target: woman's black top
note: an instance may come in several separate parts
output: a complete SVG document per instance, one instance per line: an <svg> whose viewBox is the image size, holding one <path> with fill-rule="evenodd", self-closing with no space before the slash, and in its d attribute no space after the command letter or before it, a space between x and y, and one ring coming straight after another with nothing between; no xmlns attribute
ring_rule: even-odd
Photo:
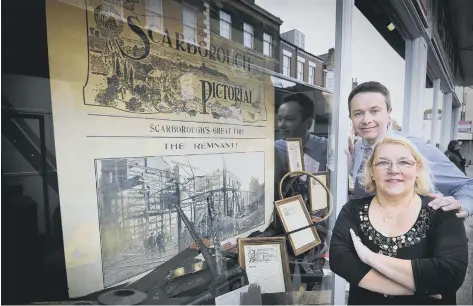
<svg viewBox="0 0 473 306"><path fill-rule="evenodd" d="M386 237L373 228L369 218L368 211L373 196L350 201L342 208L335 225L331 241L329 257L330 267L333 272L347 280L350 285L348 304L378 304L417 305L456 304L456 292L461 286L464 280L468 263L468 253L467 240L463 221L455 216L455 211L446 212L433 210L427 204L434 199L421 196L422 206L416 221L410 230L403 235L395 237ZM360 260L356 252L349 231L351 227L363 243L372 251L396 258L411 260L416 291L414 296L387 296L361 288L357 285L372 268ZM429 297L435 294L441 294L443 298L439 300Z"/></svg>

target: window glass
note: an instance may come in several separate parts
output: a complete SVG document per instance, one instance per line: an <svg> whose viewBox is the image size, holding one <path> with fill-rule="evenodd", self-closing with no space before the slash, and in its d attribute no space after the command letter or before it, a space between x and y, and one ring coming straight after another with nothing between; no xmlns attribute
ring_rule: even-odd
<svg viewBox="0 0 473 306"><path fill-rule="evenodd" d="M290 77L291 62L291 58L285 55L283 57L283 75Z"/></svg>
<svg viewBox="0 0 473 306"><path fill-rule="evenodd" d="M300 61L298 61L297 64L297 78L299 81L303 81L304 69L304 63Z"/></svg>
<svg viewBox="0 0 473 306"><path fill-rule="evenodd" d="M163 30L163 13L162 0L146 0L145 4L146 12L146 17L147 25L148 29L155 31L162 32Z"/></svg>
<svg viewBox="0 0 473 306"><path fill-rule="evenodd" d="M254 31L252 26L246 23L244 23L244 45L249 48L253 48L253 42L254 44L253 37L253 31Z"/></svg>
<svg viewBox="0 0 473 306"><path fill-rule="evenodd" d="M220 35L228 39L231 39L231 16L223 11L220 11Z"/></svg>
<svg viewBox="0 0 473 306"><path fill-rule="evenodd" d="M269 34L265 33L263 35L263 53L268 56L272 56L272 38Z"/></svg>
<svg viewBox="0 0 473 306"><path fill-rule="evenodd" d="M226 272L238 265L236 250L238 238L274 236L287 237L274 209L274 201L300 194L311 217L326 217L330 203L323 187L317 189L324 200L317 204L308 181L301 177L294 181L281 178L291 172L287 138L300 138L303 143L300 157L308 172L325 175L334 169L331 159L330 126L332 93L324 87L326 60L318 50L301 49L306 38L301 33L281 39L283 29L282 6L255 1L143 0L57 0L32 3L28 11L13 1L6 7L10 23L27 16L31 24L18 24L20 32L30 32L33 38L28 44L17 35L7 34L6 50L11 60L2 76L2 116L8 128L2 129L2 191L8 199L5 204L10 221L11 256L19 256L20 263L14 263L9 275L15 282L12 304L80 297L127 283L137 286L144 284L158 271L161 275L148 297L174 296L185 304L202 294L217 277L206 260L209 254L196 252L196 238L202 238L219 268ZM332 304L333 278L326 257L331 220L320 222L317 231L321 242L305 253L298 256L287 240L286 253L290 270L288 276L294 284L303 275L300 291L312 292L323 297L323 304ZM30 288L29 279L52 279L26 295L17 288ZM24 58L12 50L15 45L31 51L31 57ZM292 288L287 288L287 298L292 297ZM241 286L239 277L232 290ZM304 11L304 4L297 4L298 10ZM282 303L277 294L273 303ZM280 186L291 190L280 193Z"/></svg>
<svg viewBox="0 0 473 306"><path fill-rule="evenodd" d="M187 41L192 42L196 42L196 15L195 11L191 9L184 6L183 9L183 31L184 39Z"/></svg>
<svg viewBox="0 0 473 306"><path fill-rule="evenodd" d="M309 67L309 77L308 82L313 85L315 84L315 67Z"/></svg>

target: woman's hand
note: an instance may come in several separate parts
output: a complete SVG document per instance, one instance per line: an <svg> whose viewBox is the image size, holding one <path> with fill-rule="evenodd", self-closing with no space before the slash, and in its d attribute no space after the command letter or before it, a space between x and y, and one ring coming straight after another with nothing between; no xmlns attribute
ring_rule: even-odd
<svg viewBox="0 0 473 306"><path fill-rule="evenodd" d="M352 229L350 229L350 232L351 236L356 252L360 259L360 260L366 264L370 265L369 263L371 258L375 253L373 252L361 242L361 239L357 236L356 235Z"/></svg>

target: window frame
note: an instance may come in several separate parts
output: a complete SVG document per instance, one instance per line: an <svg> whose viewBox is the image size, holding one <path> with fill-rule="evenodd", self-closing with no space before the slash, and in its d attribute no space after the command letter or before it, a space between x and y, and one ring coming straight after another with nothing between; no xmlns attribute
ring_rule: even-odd
<svg viewBox="0 0 473 306"><path fill-rule="evenodd" d="M182 25L183 29L182 33L183 39L185 42L193 44L197 44L197 11L192 7L184 4L183 3L181 13L182 11ZM194 24L192 25L187 24L185 20L184 19L184 11L186 10L193 13L195 18L194 20ZM186 26L188 28L192 28L194 31L194 39L193 41L188 39L185 34L185 30Z"/></svg>
<svg viewBox="0 0 473 306"><path fill-rule="evenodd" d="M232 20L231 18L232 16L226 12L222 10L219 10L219 32L220 36L230 40L232 39ZM224 24L228 25L228 37L224 35L223 36L222 29L223 31L222 24ZM225 20L224 18L221 17L227 17L227 15L229 20ZM224 16L221 15L224 14Z"/></svg>
<svg viewBox="0 0 473 306"><path fill-rule="evenodd" d="M263 54L268 55L266 56L272 57L272 46L273 48L272 41L272 36L269 34L265 32L263 34ZM265 52L265 46L268 45L268 53ZM265 39L268 38L269 40Z"/></svg>
<svg viewBox="0 0 473 306"><path fill-rule="evenodd" d="M291 77L290 73L291 71L291 57L284 54L283 57L283 69L282 74L287 77ZM287 67L287 70L288 74L285 74L285 70ZM287 59L287 66L286 68L285 61Z"/></svg>
<svg viewBox="0 0 473 306"><path fill-rule="evenodd" d="M254 49L254 28L251 24L244 22L243 25L243 45L248 48L253 49ZM250 35L251 41L251 46L246 45L247 35ZM251 32L248 31L246 27L247 26L248 26L251 28Z"/></svg>
<svg viewBox="0 0 473 306"><path fill-rule="evenodd" d="M163 33L165 32L164 25L163 1L164 0L145 0L144 5L144 6L146 17L145 16L146 22L146 29L156 32ZM156 11L153 9L151 9L149 4L155 4L159 2L159 6L160 12ZM159 18L159 23L160 23L157 27L154 23L155 18ZM150 11L154 15L152 16L148 15ZM153 19L153 23L149 22Z"/></svg>
<svg viewBox="0 0 473 306"><path fill-rule="evenodd" d="M297 63L297 80L302 81L303 81L304 73L304 62L299 60L298 58ZM298 68L302 67L301 68L301 69Z"/></svg>
<svg viewBox="0 0 473 306"><path fill-rule="evenodd" d="M313 84L311 85L315 85L315 67L311 66L309 66L308 77L308 83Z"/></svg>

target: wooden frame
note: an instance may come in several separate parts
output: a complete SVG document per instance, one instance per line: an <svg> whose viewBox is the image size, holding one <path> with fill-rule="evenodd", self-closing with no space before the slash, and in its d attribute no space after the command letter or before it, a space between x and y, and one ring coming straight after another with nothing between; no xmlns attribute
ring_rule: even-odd
<svg viewBox="0 0 473 306"><path fill-rule="evenodd" d="M300 138L286 138L287 159L289 172L296 171L304 171L304 163L303 154L304 156L303 150L303 146L302 139ZM299 148L299 156L292 156L291 152L297 147L292 147L294 146L298 146ZM294 161L293 161L296 157L298 159ZM293 165L296 164L295 166Z"/></svg>
<svg viewBox="0 0 473 306"><path fill-rule="evenodd" d="M301 228L313 224L310 215L301 195L291 197L287 198L275 202L276 209L286 232L291 232ZM296 256L306 252L320 244L321 240L317 232L314 227L312 227L287 235ZM288 212L293 214L295 219L291 219L289 225L287 218ZM284 205L290 205L293 207L287 207L288 211L284 211ZM294 214L298 214L300 215L295 217ZM296 239L301 241L296 243Z"/></svg>
<svg viewBox="0 0 473 306"><path fill-rule="evenodd" d="M249 283L257 283L261 287L262 293L271 293L264 290L264 284L260 284L255 278L251 279L251 271L249 271L246 262L246 256L245 247L248 246L266 246L275 245L279 248L281 263L281 269L280 271L282 275L279 276L283 278L282 282L284 283L284 292L290 291L291 285L289 263L287 251L286 246L286 237L256 237L252 238L237 238L239 261L239 265L247 272L248 278Z"/></svg>
<svg viewBox="0 0 473 306"><path fill-rule="evenodd" d="M309 194L311 213L319 211L328 208L330 204L330 198L325 189L321 186L319 182L314 179L310 177L309 180ZM325 187L330 190L330 179L328 171L324 171L318 172L312 174L323 182L325 181ZM325 207L321 207L320 205L315 205L312 197L317 198L319 196L326 199ZM314 187L318 189L320 188L320 190L313 190Z"/></svg>

